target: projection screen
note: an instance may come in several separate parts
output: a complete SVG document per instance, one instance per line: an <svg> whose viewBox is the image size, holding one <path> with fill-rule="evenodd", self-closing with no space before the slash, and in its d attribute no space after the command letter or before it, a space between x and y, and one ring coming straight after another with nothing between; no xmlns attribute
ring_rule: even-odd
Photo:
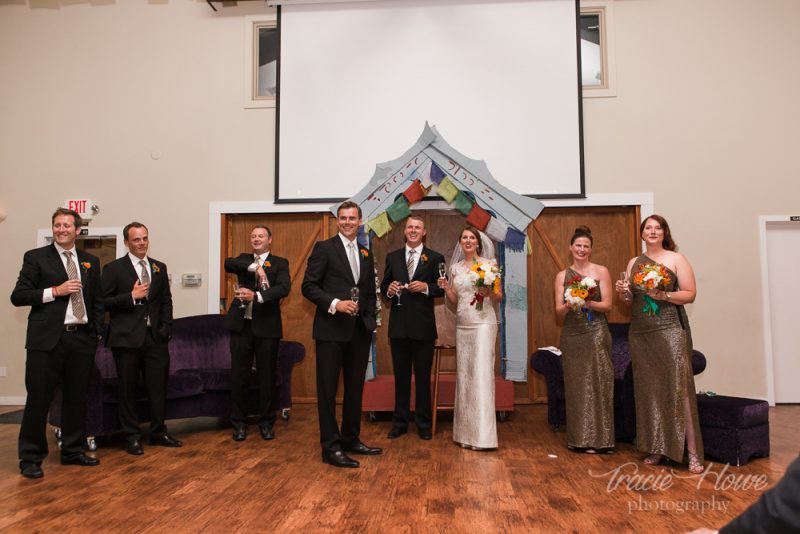
<svg viewBox="0 0 800 534"><path fill-rule="evenodd" d="M452 147L470 158L484 160L495 179L516 192L542 198L584 196L577 0L385 0L339 4L285 5L280 8L280 45L275 198L277 202L333 201L349 197L368 183L377 163L398 158L416 142L426 121L437 129Z"/></svg>

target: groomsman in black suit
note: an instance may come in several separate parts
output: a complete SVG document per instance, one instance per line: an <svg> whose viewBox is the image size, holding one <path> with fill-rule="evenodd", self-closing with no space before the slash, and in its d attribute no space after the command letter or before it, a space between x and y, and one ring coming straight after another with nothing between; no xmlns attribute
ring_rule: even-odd
<svg viewBox="0 0 800 534"><path fill-rule="evenodd" d="M100 265L97 257L76 249L75 242L81 230L81 218L75 211L59 208L52 217L53 244L26 252L16 285L11 295L11 302L16 306L30 306L26 340L27 357L25 377L27 396L19 437L20 474L28 478L42 478L41 464L48 454L46 434L46 420L55 388L61 384L63 394L61 463L65 465L96 466L100 461L85 454L87 448L85 423L89 380L98 341L102 330L103 304L100 295Z"/></svg>
<svg viewBox="0 0 800 534"><path fill-rule="evenodd" d="M102 288L105 307L110 313L110 323L106 343L112 350L117 369L119 402L119 416L125 439L125 451L133 455L143 455L142 435L136 410L136 389L140 374L143 375L150 410L150 444L168 447L181 447L182 442L168 435L165 423L165 406L169 365L168 343L173 319L173 304L166 264L147 256L149 244L149 233L146 226L138 222L132 222L123 228L123 238L129 253L105 266L102 275Z"/></svg>
<svg viewBox="0 0 800 534"><path fill-rule="evenodd" d="M412 215L407 219L404 231L406 246L388 254L380 291L388 298L393 299L388 332L390 340L395 379L395 409L393 415L393 425L387 437L394 439L406 433L410 418L410 397L412 365L415 379L415 409L414 418L420 438L427 440L432 439L431 426L432 417L430 379L434 348L437 332L434 310L434 298L442 296L444 292L437 284L440 264L444 264L444 256L424 246L423 242L426 232L423 218Z"/></svg>
<svg viewBox="0 0 800 534"><path fill-rule="evenodd" d="M225 327L231 331L232 379L232 394L231 419L234 441L243 441L247 435L247 414L246 401L253 359L255 355L259 392L259 429L263 440L273 440L278 399L277 382L279 341L282 337L282 324L280 306L281 299L288 295L291 286L288 260L270 253L272 239L271 230L265 226L256 226L251 230L250 241L252 252L225 259L225 271L237 275L239 288L235 292L236 299L232 303L225 320Z"/></svg>
<svg viewBox="0 0 800 534"><path fill-rule="evenodd" d="M359 440L363 388L370 350L372 332L375 328L376 295L373 257L369 250L358 245L356 239L362 216L360 207L352 201L346 201L339 206L337 213L338 234L330 239L317 242L309 258L302 287L302 294L317 307L313 327L313 336L316 341L316 364L318 411L323 462L339 467L357 468L360 464L347 454L376 455L382 452L380 448L369 447ZM343 372L344 391L341 430L336 420L336 395L340 372Z"/></svg>

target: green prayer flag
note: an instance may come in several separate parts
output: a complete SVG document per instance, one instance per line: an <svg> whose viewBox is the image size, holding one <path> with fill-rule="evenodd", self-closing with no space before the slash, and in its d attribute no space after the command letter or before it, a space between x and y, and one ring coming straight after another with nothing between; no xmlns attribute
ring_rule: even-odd
<svg viewBox="0 0 800 534"><path fill-rule="evenodd" d="M474 200L467 195L463 191L459 191L454 201L454 208L456 209L466 216L470 214L474 203Z"/></svg>
<svg viewBox="0 0 800 534"><path fill-rule="evenodd" d="M395 201L387 210L386 212L391 221L396 223L401 221L410 215L411 213L407 199L401 195Z"/></svg>

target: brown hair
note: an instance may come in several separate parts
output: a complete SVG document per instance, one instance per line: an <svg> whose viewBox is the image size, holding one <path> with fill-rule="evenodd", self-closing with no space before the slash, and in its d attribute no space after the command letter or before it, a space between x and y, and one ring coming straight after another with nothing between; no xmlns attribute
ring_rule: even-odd
<svg viewBox="0 0 800 534"><path fill-rule="evenodd" d="M672 237L669 226L665 218L659 215L653 214L644 219L640 225L640 236L643 234L645 227L647 221L651 219L657 222L661 227L664 233L663 241L662 244L664 249L672 251L677 251L678 247Z"/></svg>
<svg viewBox="0 0 800 534"><path fill-rule="evenodd" d="M576 228L570 242L570 245L574 244L575 240L578 238L585 238L589 239L591 245L593 246L593 239L591 231L588 226L582 225Z"/></svg>
<svg viewBox="0 0 800 534"><path fill-rule="evenodd" d="M474 227L468 224L460 233L459 242L461 237L465 231L470 231L477 240L477 246L476 250L478 255L480 256L483 250L482 241L480 236L480 232Z"/></svg>
<svg viewBox="0 0 800 534"><path fill-rule="evenodd" d="M251 232L256 229L264 229L267 233L269 238L270 237L272 236L270 228L264 225L256 225L251 228Z"/></svg>
<svg viewBox="0 0 800 534"><path fill-rule="evenodd" d="M129 241L129 230L132 228L144 228L150 232L145 225L141 223L135 221L130 223L123 228L123 237L125 241Z"/></svg>
<svg viewBox="0 0 800 534"><path fill-rule="evenodd" d="M77 228L81 228L82 224L82 218L78 213L73 210L65 208L57 208L53 214L51 218L51 226L53 225L56 217L59 216L72 216L74 225Z"/></svg>
<svg viewBox="0 0 800 534"><path fill-rule="evenodd" d="M348 200L341 203L337 210L337 218L339 214L343 209L347 209L356 208L358 211L359 219L363 218L362 217L362 211L359 205L351 200Z"/></svg>

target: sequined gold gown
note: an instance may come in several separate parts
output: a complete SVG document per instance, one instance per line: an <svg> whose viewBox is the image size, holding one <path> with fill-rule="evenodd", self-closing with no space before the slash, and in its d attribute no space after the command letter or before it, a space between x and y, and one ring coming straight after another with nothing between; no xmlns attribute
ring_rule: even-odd
<svg viewBox="0 0 800 534"><path fill-rule="evenodd" d="M692 340L688 319L684 308L663 300L658 300L659 314L649 315L643 313L645 292L631 284L633 294L631 327L628 333L632 360L636 409L637 449L650 454L661 454L679 463L683 461L686 438L686 418L690 417L693 424L698 458L703 462L703 448L697 413L696 393L691 362L692 352ZM639 264L657 263L643 254L635 260L630 276L637 272ZM679 282L675 273L670 270L672 282L667 292L679 291ZM688 414L685 406L687 397L689 406Z"/></svg>
<svg viewBox="0 0 800 534"><path fill-rule="evenodd" d="M606 318L604 313L592 312L592 320L588 320L587 314L570 311L565 317L560 340L565 386L566 422L567 445L578 448L614 448L613 381L613 367L611 357L612 342ZM571 279L576 276L584 276L568 267L565 274L564 288L568 287ZM601 301L599 284L593 300Z"/></svg>
<svg viewBox="0 0 800 534"><path fill-rule="evenodd" d="M498 328L495 310L489 299L485 300L481 312L470 303L476 290L468 278L469 269L460 263L456 263L452 268L452 282L458 297L456 316L456 358L457 374L455 397L453 432L453 440L458 443L479 448L494 448L498 447L496 427L494 367L495 363L495 346Z"/></svg>

